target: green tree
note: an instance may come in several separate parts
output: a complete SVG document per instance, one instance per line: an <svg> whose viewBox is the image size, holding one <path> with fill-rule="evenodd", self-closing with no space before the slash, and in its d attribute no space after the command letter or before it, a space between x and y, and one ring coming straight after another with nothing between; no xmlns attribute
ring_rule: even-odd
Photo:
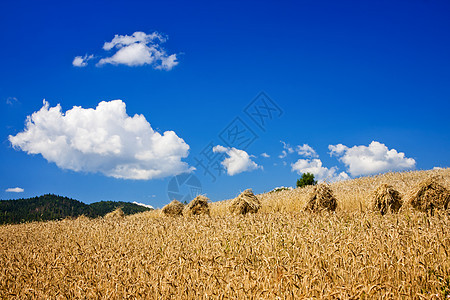
<svg viewBox="0 0 450 300"><path fill-rule="evenodd" d="M311 173L306 172L308 173L303 173L301 178L297 180L297 187L303 187L309 185L314 185L318 182L314 180L314 175Z"/></svg>

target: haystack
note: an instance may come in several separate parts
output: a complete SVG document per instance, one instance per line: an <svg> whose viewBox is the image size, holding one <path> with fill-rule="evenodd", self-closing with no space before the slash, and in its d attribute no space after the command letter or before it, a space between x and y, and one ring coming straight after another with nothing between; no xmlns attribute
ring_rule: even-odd
<svg viewBox="0 0 450 300"><path fill-rule="evenodd" d="M88 218L88 217L83 214L79 216L76 218L76 221L85 222L91 219Z"/></svg>
<svg viewBox="0 0 450 300"><path fill-rule="evenodd" d="M261 203L257 197L256 197L252 191L252 189L248 189L244 191L243 191L240 195L231 201L231 205L229 207L230 212L237 215L244 215L248 213L257 213L260 208L261 208Z"/></svg>
<svg viewBox="0 0 450 300"><path fill-rule="evenodd" d="M184 204L183 204L177 200L174 200L162 208L162 211L165 215L170 216L181 216L184 208Z"/></svg>
<svg viewBox="0 0 450 300"><path fill-rule="evenodd" d="M209 198L206 197L202 195L199 195L195 198L187 205L186 206L183 211L183 215L187 216L200 215L210 215L209 202Z"/></svg>
<svg viewBox="0 0 450 300"><path fill-rule="evenodd" d="M435 209L446 209L450 208L450 192L445 187L438 183L438 177L429 177L418 185L409 195L408 203L414 208L424 212L431 211L431 212Z"/></svg>
<svg viewBox="0 0 450 300"><path fill-rule="evenodd" d="M106 214L103 218L107 220L119 220L123 218L124 217L124 213L120 207L111 212Z"/></svg>
<svg viewBox="0 0 450 300"><path fill-rule="evenodd" d="M372 194L372 208L377 211L379 211L383 215L389 212L398 212L398 211L402 205L401 197L398 191L391 186L387 184L381 184Z"/></svg>
<svg viewBox="0 0 450 300"><path fill-rule="evenodd" d="M310 195L306 205L305 210L314 212L326 210L331 211L335 211L337 204L336 198L334 196L331 189L328 184L322 183L323 184L316 185Z"/></svg>

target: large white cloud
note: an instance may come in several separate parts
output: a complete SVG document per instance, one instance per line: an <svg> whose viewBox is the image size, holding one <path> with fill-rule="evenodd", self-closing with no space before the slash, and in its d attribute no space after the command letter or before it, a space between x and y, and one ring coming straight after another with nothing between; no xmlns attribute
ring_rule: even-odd
<svg viewBox="0 0 450 300"><path fill-rule="evenodd" d="M161 44L166 42L167 38L156 32L149 34L142 32L134 32L131 36L125 35L116 35L111 42L104 43L103 48L105 51L115 50L114 54L108 57L102 58L97 64L98 67L106 64L119 65L136 66L151 65L153 68L163 70L170 70L178 64L177 58L177 54L168 54Z"/></svg>
<svg viewBox="0 0 450 300"><path fill-rule="evenodd" d="M333 145L329 145L330 155L339 157L339 160L345 164L349 172L352 176L367 175L390 171L397 171L414 168L416 161L412 158L407 158L403 152L399 152L394 149L389 150L386 145L373 140L369 146L354 146L350 148L341 144Z"/></svg>
<svg viewBox="0 0 450 300"><path fill-rule="evenodd" d="M144 180L169 176L191 171L193 169L180 160L188 156L189 146L172 131L167 131L162 134L153 130L151 126L143 115L127 116L125 103L120 100L99 103L95 109L86 109L76 106L64 113L59 104L55 107L49 107L49 103L44 100L44 105L40 110L27 117L25 130L14 136L10 135L9 140L14 147L30 154L41 154L47 161L55 163L58 167L79 172L99 172L110 177L128 179L140 179Z"/></svg>
<svg viewBox="0 0 450 300"><path fill-rule="evenodd" d="M349 179L348 173L343 172L337 173L338 169L337 167L327 168L322 165L322 160L318 159L298 159L295 163L291 164L292 171L296 171L299 174L308 173L312 173L318 181L327 181L332 182L336 181Z"/></svg>
<svg viewBox="0 0 450 300"><path fill-rule="evenodd" d="M229 156L220 163L227 169L227 174L231 176L247 171L252 171L262 167L257 165L256 163L251 160L251 156L246 152L244 150L240 150L235 148L231 148L218 145L213 148L213 153L225 153Z"/></svg>

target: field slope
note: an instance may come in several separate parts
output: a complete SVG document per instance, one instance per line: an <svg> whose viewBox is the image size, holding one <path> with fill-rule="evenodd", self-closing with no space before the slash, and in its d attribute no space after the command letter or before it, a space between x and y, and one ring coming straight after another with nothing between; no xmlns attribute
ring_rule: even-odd
<svg viewBox="0 0 450 300"><path fill-rule="evenodd" d="M0 226L0 298L83 298L120 299L128 297L167 299L248 298L266 299L287 298L336 298L341 299L368 298L446 299L450 293L450 214L445 211L437 211L431 216L405 207L397 214L381 215L368 209L371 191L381 183L390 183L404 195L416 184L431 174L440 175L442 184L449 188L450 169L441 170L393 173L332 184L339 205L335 213L310 214L302 211L309 188L260 195L263 207L257 214L244 217L227 214L227 201L212 204L210 217L164 217L157 210L114 219L101 218L54 221Z"/></svg>

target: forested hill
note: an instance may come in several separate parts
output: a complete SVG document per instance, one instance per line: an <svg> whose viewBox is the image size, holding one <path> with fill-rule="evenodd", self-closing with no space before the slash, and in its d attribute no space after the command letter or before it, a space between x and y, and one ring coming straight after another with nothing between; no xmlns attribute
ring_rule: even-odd
<svg viewBox="0 0 450 300"><path fill-rule="evenodd" d="M0 200L0 224L13 223L19 223L33 221L42 221L62 219L69 217L76 217L83 215L93 218L102 216L120 207L126 215L146 211L151 209L136 204L125 202L102 201L93 203L89 205L77 200L52 194L47 194L42 196L25 199L11 200Z"/></svg>

